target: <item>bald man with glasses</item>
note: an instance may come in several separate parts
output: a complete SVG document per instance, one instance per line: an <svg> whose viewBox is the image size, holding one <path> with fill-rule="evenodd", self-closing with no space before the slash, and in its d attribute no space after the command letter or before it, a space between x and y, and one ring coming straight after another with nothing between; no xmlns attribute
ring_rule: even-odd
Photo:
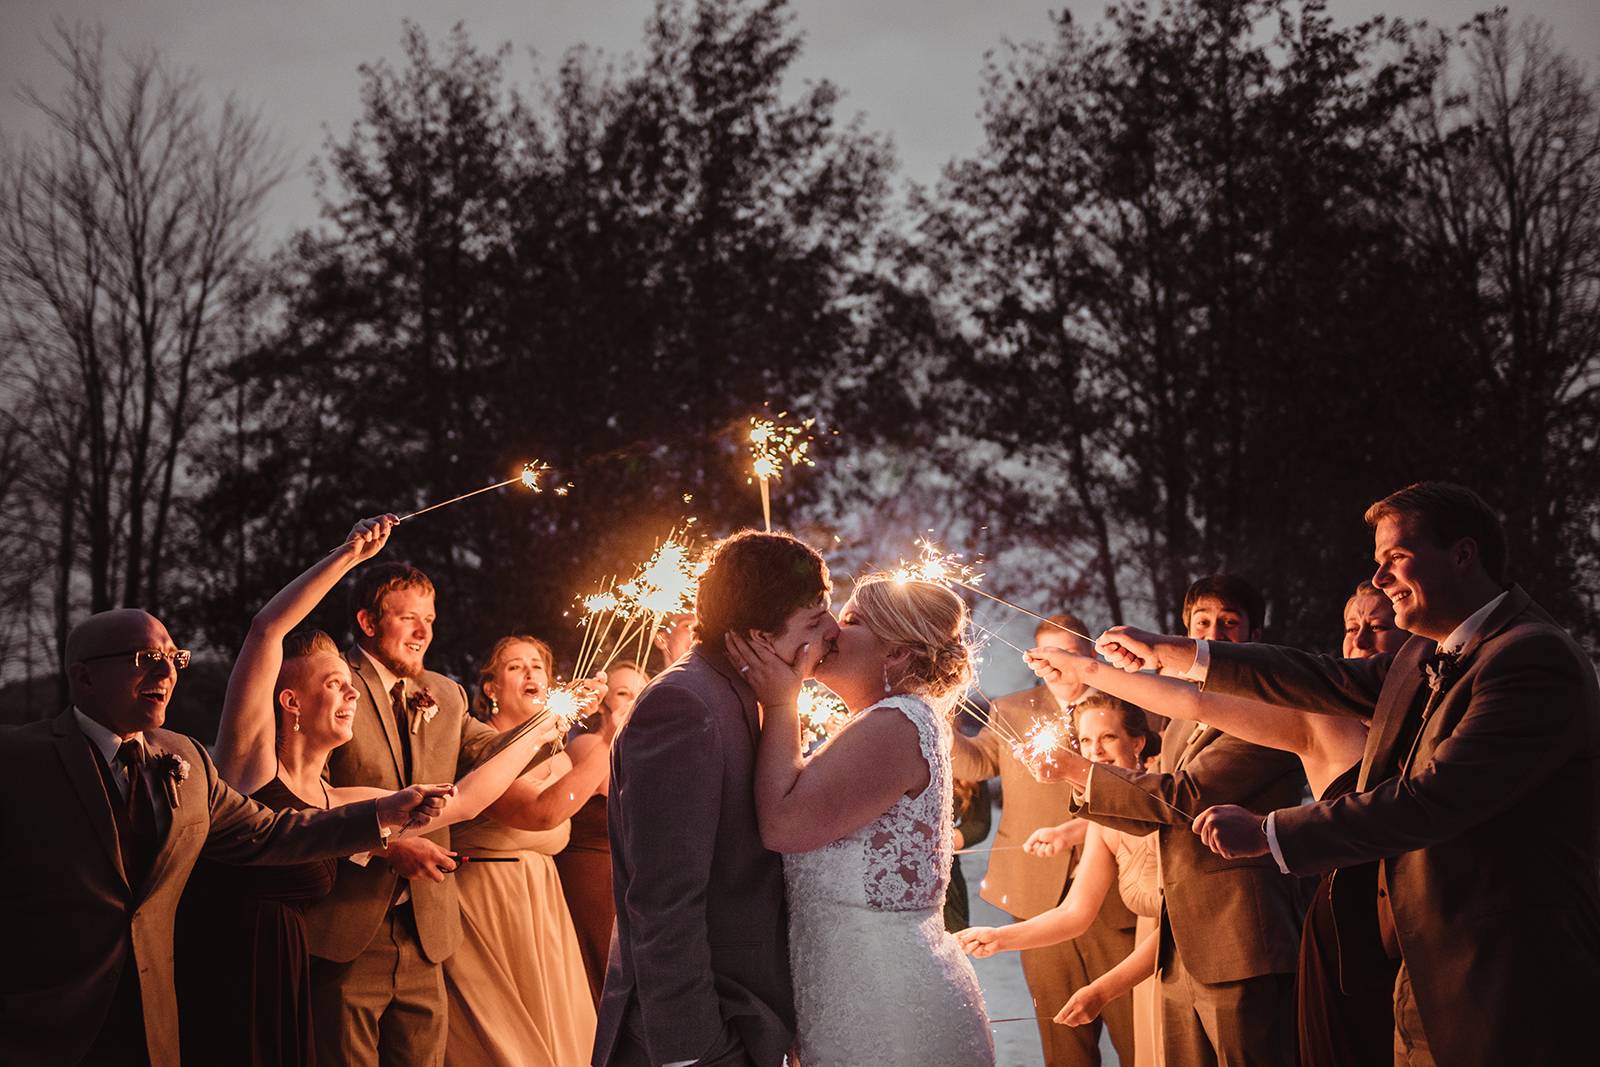
<svg viewBox="0 0 1600 1067"><path fill-rule="evenodd" d="M379 847L389 834L428 821L441 810L449 787L413 787L373 800L317 812L272 811L238 794L220 780L204 747L193 739L161 728L180 672L190 661L190 652L177 648L159 619L133 608L92 615L72 630L65 649L72 706L53 719L0 731L0 778L14 802L0 805L0 836L8 862L0 896L0 1064L178 1064L178 1018L172 971L174 911L199 854L224 862L283 864L340 856Z"/></svg>

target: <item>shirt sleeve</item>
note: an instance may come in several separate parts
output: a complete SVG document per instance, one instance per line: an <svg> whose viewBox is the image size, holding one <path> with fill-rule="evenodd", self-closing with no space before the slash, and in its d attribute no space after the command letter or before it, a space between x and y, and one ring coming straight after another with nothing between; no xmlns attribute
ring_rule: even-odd
<svg viewBox="0 0 1600 1067"><path fill-rule="evenodd" d="M1264 824L1265 834L1271 855L1281 872L1286 875L1291 873L1287 865L1277 838L1276 825L1276 819L1277 811L1272 811L1266 816Z"/></svg>

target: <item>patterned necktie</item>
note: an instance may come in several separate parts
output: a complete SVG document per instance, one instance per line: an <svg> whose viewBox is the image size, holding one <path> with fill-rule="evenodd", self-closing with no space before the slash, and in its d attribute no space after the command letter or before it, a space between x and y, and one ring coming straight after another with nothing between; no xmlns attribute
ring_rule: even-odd
<svg viewBox="0 0 1600 1067"><path fill-rule="evenodd" d="M137 740L130 739L123 742L116 755L126 774L128 786L123 806L124 819L119 821L119 832L125 830L122 849L125 870L131 887L139 887L147 876L155 854L157 837L154 812L144 774L145 750Z"/></svg>

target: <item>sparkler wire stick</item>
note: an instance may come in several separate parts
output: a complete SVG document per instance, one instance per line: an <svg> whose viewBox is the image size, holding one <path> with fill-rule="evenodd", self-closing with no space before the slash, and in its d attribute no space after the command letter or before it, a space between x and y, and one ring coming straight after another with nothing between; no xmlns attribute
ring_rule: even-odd
<svg viewBox="0 0 1600 1067"><path fill-rule="evenodd" d="M1094 638L985 591L972 584L958 578L946 576L945 580L962 587L981 596L1033 618L1043 624L1047 624L1071 635L1093 643Z"/></svg>
<svg viewBox="0 0 1600 1067"><path fill-rule="evenodd" d="M442 508L477 495L507 486L522 481L522 476L518 476L462 494L428 506L399 517L401 522L418 517L428 512Z"/></svg>

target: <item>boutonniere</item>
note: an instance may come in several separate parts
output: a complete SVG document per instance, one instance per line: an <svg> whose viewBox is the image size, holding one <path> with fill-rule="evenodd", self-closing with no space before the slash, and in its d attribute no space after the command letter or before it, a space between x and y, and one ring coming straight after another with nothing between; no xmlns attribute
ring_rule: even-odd
<svg viewBox="0 0 1600 1067"><path fill-rule="evenodd" d="M415 734L421 725L430 721L439 711L436 701L426 687L420 687L406 696L407 707L409 714L410 732Z"/></svg>
<svg viewBox="0 0 1600 1067"><path fill-rule="evenodd" d="M1437 695L1450 685L1460 670L1460 651L1437 651L1422 661L1421 667L1430 689Z"/></svg>
<svg viewBox="0 0 1600 1067"><path fill-rule="evenodd" d="M164 752L154 756L151 766L163 786L170 808L177 809L180 804L179 786L188 779L190 772L190 763L179 755Z"/></svg>

